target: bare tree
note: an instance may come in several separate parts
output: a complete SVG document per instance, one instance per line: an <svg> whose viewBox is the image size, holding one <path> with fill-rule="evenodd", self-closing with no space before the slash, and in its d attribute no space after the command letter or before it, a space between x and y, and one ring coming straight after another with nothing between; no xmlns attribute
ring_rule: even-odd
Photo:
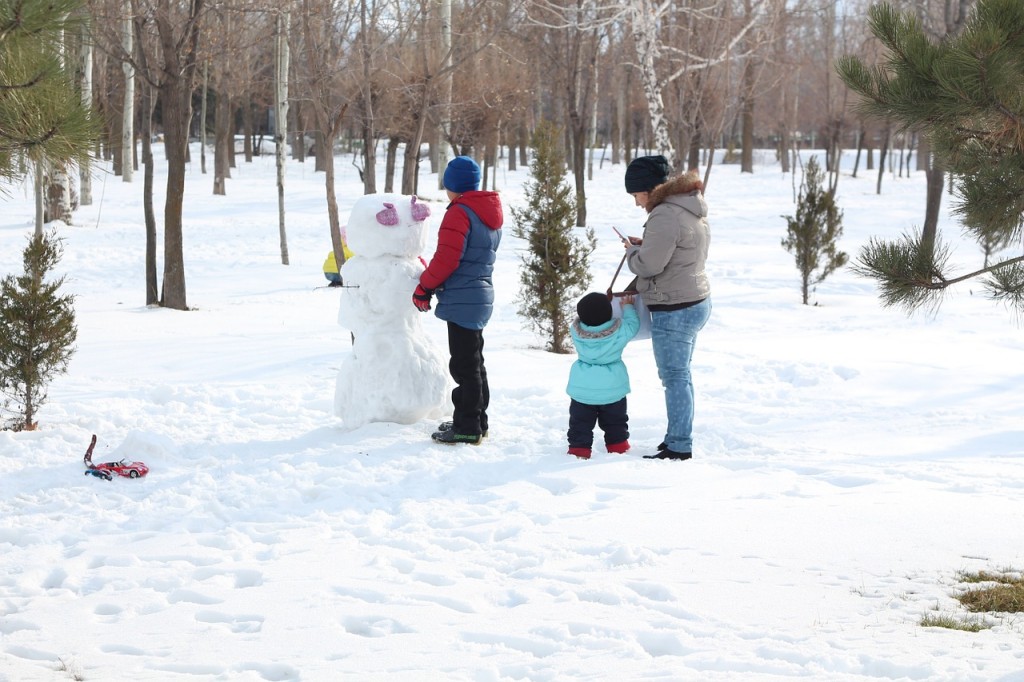
<svg viewBox="0 0 1024 682"><path fill-rule="evenodd" d="M192 112L191 98L196 74L200 30L204 14L204 0L189 0L187 7L179 5L175 0L138 0L152 16L159 42L161 63L158 87L160 93L168 170L164 211L164 264L160 306L187 311L183 247L183 202L189 126Z"/></svg>
<svg viewBox="0 0 1024 682"><path fill-rule="evenodd" d="M436 165L438 181L438 189L443 189L443 174L448 162L448 137L451 126L451 109L453 89L453 78L451 69L452 57L452 0L438 0L439 38L438 51L440 55L440 69L445 75L440 78L438 101L438 115L439 123L437 128L438 136L436 143Z"/></svg>
<svg viewBox="0 0 1024 682"><path fill-rule="evenodd" d="M465 150L466 130L473 129L471 144L491 145L493 158L497 148L496 136L503 103L493 100L496 93L503 90L502 82L481 82L479 75L491 70L486 62L493 57L495 40L513 25L521 0L474 0L467 2L454 17L452 46L445 51L430 49L430 44L438 33L433 27L438 23L437 6L426 0L420 0L418 7L408 7L411 13L403 16L404 30L394 32L391 55L395 56L390 68L400 84L406 146L401 191L406 194L416 194L420 149L429 123L433 128L446 114L451 120L446 140L453 148ZM453 78L453 101L439 108L438 97L449 78ZM484 113L472 126L465 126L466 118ZM485 172L494 160L485 159Z"/></svg>
<svg viewBox="0 0 1024 682"><path fill-rule="evenodd" d="M340 266L344 261L335 184L335 142L345 123L345 117L353 98L352 79L345 76L352 67L351 59L354 46L352 40L357 22L356 9L351 3L338 3L327 0L302 0L302 38L306 72L306 89L309 95L308 102L323 149L324 179L331 241L337 262ZM359 12L366 11L366 1L361 0Z"/></svg>

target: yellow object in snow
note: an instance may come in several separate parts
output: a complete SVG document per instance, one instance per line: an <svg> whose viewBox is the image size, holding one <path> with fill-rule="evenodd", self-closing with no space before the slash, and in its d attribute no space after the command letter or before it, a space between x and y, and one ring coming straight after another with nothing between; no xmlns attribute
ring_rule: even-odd
<svg viewBox="0 0 1024 682"><path fill-rule="evenodd" d="M324 273L338 273L339 269L337 263L333 250L331 250L324 261L323 268ZM343 253L346 261L354 255L348 247L346 243L342 240Z"/></svg>

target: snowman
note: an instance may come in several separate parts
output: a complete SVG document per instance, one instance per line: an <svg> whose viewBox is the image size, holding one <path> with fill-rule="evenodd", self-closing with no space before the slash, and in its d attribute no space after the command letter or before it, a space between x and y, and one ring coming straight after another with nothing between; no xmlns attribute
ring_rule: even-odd
<svg viewBox="0 0 1024 682"><path fill-rule="evenodd" d="M361 197L353 206L347 228L347 242L355 255L339 269L345 286L342 292L338 319L340 325L350 330L354 338L351 353L344 360L337 376L334 412L352 429L376 421L410 424L425 418L438 418L446 412L449 391L445 359L422 330L419 313L409 300L425 267L419 257L425 247L425 230L431 210L415 198L396 194L374 194Z"/></svg>

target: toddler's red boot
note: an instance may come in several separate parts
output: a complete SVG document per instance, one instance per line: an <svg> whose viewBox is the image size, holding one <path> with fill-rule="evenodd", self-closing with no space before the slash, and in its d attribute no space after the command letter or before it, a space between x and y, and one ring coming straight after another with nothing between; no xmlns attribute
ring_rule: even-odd
<svg viewBox="0 0 1024 682"><path fill-rule="evenodd" d="M569 447L567 454L575 456L581 459L590 459L591 455L591 448L575 447Z"/></svg>
<svg viewBox="0 0 1024 682"><path fill-rule="evenodd" d="M623 441L618 443L612 444L607 444L606 448L609 453L622 454L626 452L630 449L630 445L627 439Z"/></svg>

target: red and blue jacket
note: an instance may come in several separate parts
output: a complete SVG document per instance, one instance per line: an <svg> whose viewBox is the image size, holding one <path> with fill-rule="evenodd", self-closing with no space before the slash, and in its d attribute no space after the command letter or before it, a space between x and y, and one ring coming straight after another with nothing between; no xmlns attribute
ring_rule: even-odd
<svg viewBox="0 0 1024 682"><path fill-rule="evenodd" d="M419 280L424 289L435 290L437 298L436 317L468 329L483 329L491 317L494 298L492 276L503 223L503 209L497 193L486 191L470 191L459 196L449 204L439 229L437 249Z"/></svg>

